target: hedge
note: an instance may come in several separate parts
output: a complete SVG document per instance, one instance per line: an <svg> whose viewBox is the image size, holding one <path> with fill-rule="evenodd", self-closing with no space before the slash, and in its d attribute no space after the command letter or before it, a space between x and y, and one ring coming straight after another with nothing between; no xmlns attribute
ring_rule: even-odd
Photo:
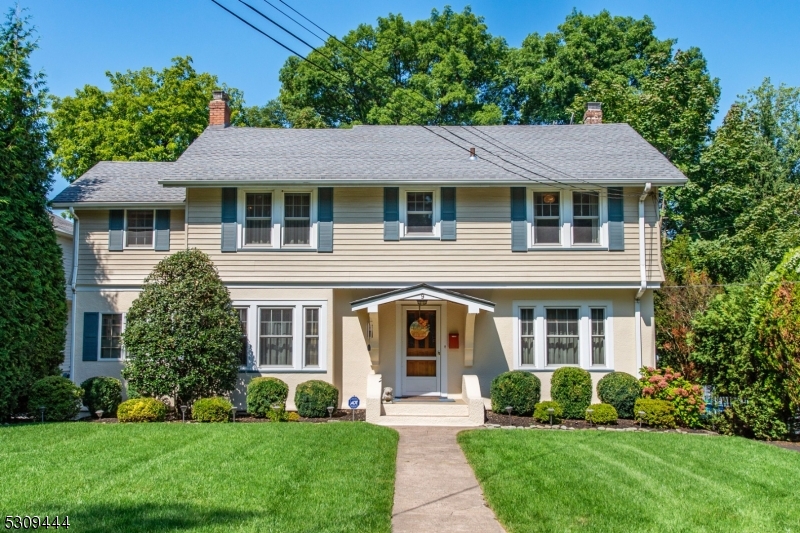
<svg viewBox="0 0 800 533"><path fill-rule="evenodd" d="M166 407L163 402L152 398L137 398L125 401L120 404L117 410L117 417L120 422L151 422L164 421L166 414Z"/></svg>
<svg viewBox="0 0 800 533"><path fill-rule="evenodd" d="M233 407L230 401L222 397L212 397L210 398L203 398L195 401L192 407L192 417L195 421L202 422L229 422Z"/></svg>
<svg viewBox="0 0 800 533"><path fill-rule="evenodd" d="M526 371L510 371L499 375L491 381L490 393L492 410L497 413L507 413L506 407L511 406L514 413L523 416L532 415L535 405L540 401L541 383L538 377Z"/></svg>
<svg viewBox="0 0 800 533"><path fill-rule="evenodd" d="M329 383L319 380L311 380L302 383L297 386L295 397L295 403L300 416L308 418L319 418L328 416L328 412L327 407L332 406L336 409L338 405L339 395L338 389Z"/></svg>
<svg viewBox="0 0 800 533"><path fill-rule="evenodd" d="M561 405L565 417L571 419L584 419L585 411L589 406L592 398L592 380L588 371L574 367L562 367L555 371L551 379L551 397Z"/></svg>
<svg viewBox="0 0 800 533"><path fill-rule="evenodd" d="M44 407L44 421L65 421L73 419L80 412L83 389L73 384L69 379L59 376L49 376L34 382L30 390L28 398L28 407L29 415L40 421L42 414L40 407Z"/></svg>

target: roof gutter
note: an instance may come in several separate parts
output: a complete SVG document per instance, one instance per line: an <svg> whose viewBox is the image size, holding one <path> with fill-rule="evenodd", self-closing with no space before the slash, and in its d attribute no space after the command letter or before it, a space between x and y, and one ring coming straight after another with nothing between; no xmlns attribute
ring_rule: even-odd
<svg viewBox="0 0 800 533"><path fill-rule="evenodd" d="M635 297L635 336L637 365L637 369L641 369L643 365L642 329L641 320L641 298L644 294L647 288L646 254L645 235L645 201L652 189L652 182L647 182L639 199L638 207L639 221L639 251L640 273L640 285Z"/></svg>
<svg viewBox="0 0 800 533"><path fill-rule="evenodd" d="M167 188L177 187L182 188L257 187L290 186L380 187L385 186L404 186L415 185L487 187L509 186L542 185L553 187L553 182L543 178L519 179L514 180L504 179L498 179L466 180L462 179L446 180L441 179L389 180L362 179L358 180L348 179L307 179L299 178L290 180L246 179L216 180L159 180L159 184ZM638 185L643 182L638 179L622 180L617 178L606 180L597 179L577 180L568 180L558 179L558 182L566 186L572 185L590 188L589 183L593 186L601 187L628 186ZM651 180L651 184L657 186L681 186L687 183L688 179L673 179Z"/></svg>
<svg viewBox="0 0 800 533"><path fill-rule="evenodd" d="M77 278L79 255L79 236L80 220L74 211L74 207L70 207L69 211L74 220L73 229L73 261L71 277L72 302L71 307L72 314L70 328L71 328L70 349L70 360L69 364L70 372L70 379L75 381L74 367L76 338L75 331L76 326L77 304L76 300L77 296L76 286Z"/></svg>

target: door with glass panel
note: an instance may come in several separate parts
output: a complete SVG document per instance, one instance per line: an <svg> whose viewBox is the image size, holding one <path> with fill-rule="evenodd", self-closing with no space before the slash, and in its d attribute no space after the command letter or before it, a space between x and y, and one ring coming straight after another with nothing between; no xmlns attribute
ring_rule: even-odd
<svg viewBox="0 0 800 533"><path fill-rule="evenodd" d="M438 396L440 391L440 351L438 346L439 330L439 308L431 306L419 308L404 307L402 311L403 331L402 377L403 381L402 392L403 396Z"/></svg>

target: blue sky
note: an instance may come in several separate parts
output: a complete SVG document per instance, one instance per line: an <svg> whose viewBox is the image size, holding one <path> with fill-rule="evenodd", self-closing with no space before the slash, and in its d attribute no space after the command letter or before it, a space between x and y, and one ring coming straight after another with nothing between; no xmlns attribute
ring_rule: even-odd
<svg viewBox="0 0 800 533"><path fill-rule="evenodd" d="M40 48L32 59L33 66L46 72L51 93L62 97L87 84L108 88L105 71L121 71L149 66L161 69L176 55L192 55L197 70L215 73L221 81L243 90L248 104L262 104L279 94L278 72L288 53L227 14L208 0L141 0L133 1L57 0L0 0L6 9L16 4L28 9L38 30ZM615 15L641 17L647 13L655 22L659 38L677 38L679 49L698 45L708 60L711 74L721 79L722 96L717 124L735 98L768 77L774 82L800 87L800 30L800 2L793 0L757 2L707 0L635 1L475 0L448 2L457 11L469 4L475 13L485 17L490 33L505 37L511 46L518 46L527 34L552 32L573 8L592 15L605 8ZM376 0L285 0L330 32L340 36L360 23L373 23L377 17L396 12L411 20L428 17L432 8L443 8L431 0L380 1ZM235 0L219 0L242 14L249 11ZM52 192L57 194L67 183L58 178ZM253 1L268 10L269 6L258 0ZM306 52L297 42L297 51Z"/></svg>

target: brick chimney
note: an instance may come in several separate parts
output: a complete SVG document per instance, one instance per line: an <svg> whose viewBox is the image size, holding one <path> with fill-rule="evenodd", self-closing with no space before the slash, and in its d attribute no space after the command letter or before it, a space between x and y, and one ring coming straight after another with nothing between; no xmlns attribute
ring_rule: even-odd
<svg viewBox="0 0 800 533"><path fill-rule="evenodd" d="M226 92L220 90L216 90L212 92L213 97L209 105L209 126L217 126L226 127L230 126L230 117L231 113L228 104L228 96Z"/></svg>
<svg viewBox="0 0 800 533"><path fill-rule="evenodd" d="M601 102L588 102L586 110L584 114L583 120L583 124L602 124L603 121L602 104Z"/></svg>

